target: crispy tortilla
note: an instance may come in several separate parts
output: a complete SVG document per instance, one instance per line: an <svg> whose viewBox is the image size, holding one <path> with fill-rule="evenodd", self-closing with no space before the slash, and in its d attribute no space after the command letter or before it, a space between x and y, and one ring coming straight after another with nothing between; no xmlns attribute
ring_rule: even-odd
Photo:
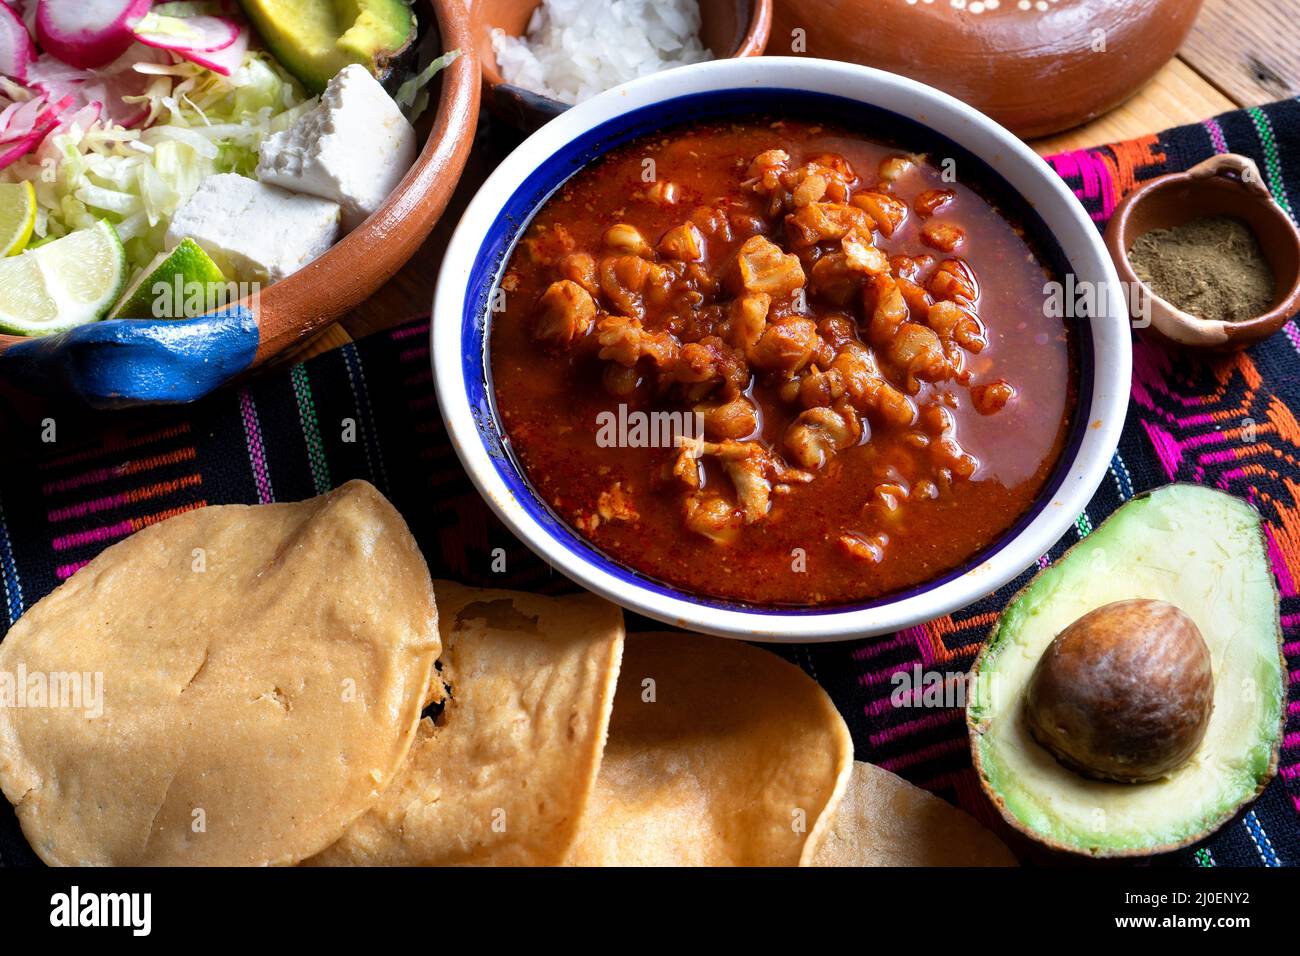
<svg viewBox="0 0 1300 956"><path fill-rule="evenodd" d="M940 798L875 765L855 761L847 793L838 810L825 842L812 860L815 867L954 866L1017 866L1016 858L1000 839L969 815Z"/></svg>
<svg viewBox="0 0 1300 956"><path fill-rule="evenodd" d="M403 519L374 487L353 481L328 495L297 504L208 507L148 527L108 549L29 611L0 645L0 673L102 675L102 717L80 707L0 708L0 783L35 851L48 863L74 865L238 865L295 863L329 845L376 800L407 754L440 645L429 573Z"/></svg>
<svg viewBox="0 0 1300 956"><path fill-rule="evenodd" d="M673 633L628 635L608 742L595 791L568 862L572 865L795 865L812 859L847 784L854 749L846 726L824 691L802 671L768 651L736 641Z"/></svg>
<svg viewBox="0 0 1300 956"><path fill-rule="evenodd" d="M425 719L404 768L377 806L358 820L339 842L309 862L313 865L549 865L561 862L570 845L599 768L624 643L621 610L589 594L557 598L503 591L473 589L448 582L436 582L444 645L442 677L450 684L450 698L436 723Z"/></svg>

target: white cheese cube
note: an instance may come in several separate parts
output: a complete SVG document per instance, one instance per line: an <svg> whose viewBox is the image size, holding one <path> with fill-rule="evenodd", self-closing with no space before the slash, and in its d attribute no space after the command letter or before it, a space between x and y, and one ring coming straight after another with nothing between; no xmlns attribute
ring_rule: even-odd
<svg viewBox="0 0 1300 956"><path fill-rule="evenodd" d="M328 250L340 236L341 209L337 203L315 197L300 196L237 174L221 174L207 177L192 196L175 212L166 235L167 248L172 249L188 236L203 248L230 280L270 284L291 275Z"/></svg>
<svg viewBox="0 0 1300 956"><path fill-rule="evenodd" d="M384 88L365 67L355 64L343 68L329 83L317 107L299 118L290 128L267 138L261 145L257 177L262 181L296 192L333 200L342 206L344 227L351 231L377 210L415 162L417 151L416 132Z"/></svg>

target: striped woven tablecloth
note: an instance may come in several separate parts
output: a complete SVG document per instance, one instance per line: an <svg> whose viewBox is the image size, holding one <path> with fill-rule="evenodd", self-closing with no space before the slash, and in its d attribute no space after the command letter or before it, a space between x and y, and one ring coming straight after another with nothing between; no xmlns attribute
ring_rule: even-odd
<svg viewBox="0 0 1300 956"><path fill-rule="evenodd" d="M432 391L426 318L184 407L111 415L5 407L0 500L0 635L29 607L105 547L169 515L208 504L289 501L313 496L356 476L370 480L390 497L410 522L435 575L501 587L503 576L489 572L492 549L506 549L509 586L554 593L573 587L534 557L493 518L472 489L445 437ZM1280 775L1249 812L1199 847L1175 854L1166 861L1191 866L1300 864L1300 469L1300 334L1293 320L1283 331L1245 353L1210 362L1191 360L1138 339L1128 423L1107 479L1074 528L1040 563L1044 566L1136 492L1173 481L1201 481L1252 501L1264 516L1281 602L1291 688ZM957 613L887 637L837 645L789 648L787 653L827 689L850 724L859 758L873 761L955 801L998 829L1004 828L983 801L970 763L961 708L899 709L890 703L894 674L915 668L959 673L967 669L999 610L1036 567L992 597ZM1118 200L1139 181L1191 165L1216 152L1240 152L1256 157L1278 202L1290 213L1300 200L1300 101L1285 101L1127 142L1048 158L1102 227ZM6 803L0 809L0 864L35 862Z"/></svg>

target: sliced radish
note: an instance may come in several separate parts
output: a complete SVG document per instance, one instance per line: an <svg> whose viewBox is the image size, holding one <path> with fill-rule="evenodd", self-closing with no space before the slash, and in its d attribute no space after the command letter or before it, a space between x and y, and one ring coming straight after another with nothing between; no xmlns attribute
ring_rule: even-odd
<svg viewBox="0 0 1300 956"><path fill-rule="evenodd" d="M40 129L31 133L26 137L13 143L0 141L0 169L3 169L16 162L35 149L44 138L45 132Z"/></svg>
<svg viewBox="0 0 1300 956"><path fill-rule="evenodd" d="M216 52L224 49L237 41L241 30L241 25L229 18L214 16L170 17L150 13L136 25L134 32L138 41L147 45L176 52L184 56L188 52Z"/></svg>
<svg viewBox="0 0 1300 956"><path fill-rule="evenodd" d="M93 75L90 71L80 69L63 62L50 54L41 54L30 66L28 83L32 88L48 93L58 90L67 91L84 82Z"/></svg>
<svg viewBox="0 0 1300 956"><path fill-rule="evenodd" d="M23 105L21 102L10 102L0 99L0 103L5 104L3 109L0 109L0 140L4 139L6 131L12 118Z"/></svg>
<svg viewBox="0 0 1300 956"><path fill-rule="evenodd" d="M88 69L104 66L119 58L134 42L133 25L150 11L152 0L39 0L36 21L36 38L45 51L74 66Z"/></svg>
<svg viewBox="0 0 1300 956"><path fill-rule="evenodd" d="M148 120L151 111L148 103L126 103L124 97L144 96L148 91L155 77L135 70L137 63L170 64L174 61L168 52L135 43L124 55L102 70L95 71L95 77L88 82L86 102L101 102L106 117L110 122L129 128L139 126Z"/></svg>
<svg viewBox="0 0 1300 956"><path fill-rule="evenodd" d="M93 104L100 104L105 121L129 128L143 124L149 117L148 103L126 103L124 97L145 95L152 82L152 77L136 70L135 65L142 63L169 64L173 62L170 53L135 43L125 54L103 69L91 71L79 70L48 55L41 56L30 68L30 84L53 98L72 95L76 109Z"/></svg>
<svg viewBox="0 0 1300 956"><path fill-rule="evenodd" d="M27 101L14 103L7 107L0 116L0 143L24 138L35 126L48 100L42 96Z"/></svg>
<svg viewBox="0 0 1300 956"><path fill-rule="evenodd" d="M37 55L36 47L19 13L6 4L0 3L0 73L5 75L21 83L26 83L28 67Z"/></svg>
<svg viewBox="0 0 1300 956"><path fill-rule="evenodd" d="M0 0L0 4L6 5L17 14L24 24L29 36L35 38L36 28L35 23L38 4L37 0Z"/></svg>
<svg viewBox="0 0 1300 956"><path fill-rule="evenodd" d="M250 45L250 31L246 26L240 28L236 40L221 50L213 51L173 50L176 54L205 68L224 76L231 76L241 65Z"/></svg>
<svg viewBox="0 0 1300 956"><path fill-rule="evenodd" d="M74 105L73 97L63 97L54 102L44 96L38 96L5 111L5 124L0 133L0 140L10 141L26 137L34 130L48 126L57 120L60 114Z"/></svg>
<svg viewBox="0 0 1300 956"><path fill-rule="evenodd" d="M45 141L52 137L70 130L74 126L78 126L83 133L89 130L100 118L102 114L102 107L100 103L96 102L85 105L75 111L65 112L58 121L45 135L41 143L42 147Z"/></svg>
<svg viewBox="0 0 1300 956"><path fill-rule="evenodd" d="M73 105L73 97L64 97L52 104L43 96L26 102L15 112L10 115L6 128L0 132L0 169L7 167L35 149L59 123L59 117Z"/></svg>
<svg viewBox="0 0 1300 956"><path fill-rule="evenodd" d="M43 54L29 67L29 84L32 89L51 99L57 100L68 95L73 98L74 108L78 109L90 103L86 95L87 82L95 76L92 72L73 67L55 58L49 54Z"/></svg>

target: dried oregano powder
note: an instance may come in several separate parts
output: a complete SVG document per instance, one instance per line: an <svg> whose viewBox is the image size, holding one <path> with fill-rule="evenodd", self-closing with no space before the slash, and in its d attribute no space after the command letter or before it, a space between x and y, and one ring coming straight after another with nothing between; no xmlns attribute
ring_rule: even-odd
<svg viewBox="0 0 1300 956"><path fill-rule="evenodd" d="M1136 274L1155 294L1181 310L1202 319L1237 322L1257 317L1270 309L1276 299L1276 280L1255 233L1244 221L1231 216L1218 215L1195 219L1176 226L1148 231L1135 242L1129 253L1129 258Z"/></svg>

